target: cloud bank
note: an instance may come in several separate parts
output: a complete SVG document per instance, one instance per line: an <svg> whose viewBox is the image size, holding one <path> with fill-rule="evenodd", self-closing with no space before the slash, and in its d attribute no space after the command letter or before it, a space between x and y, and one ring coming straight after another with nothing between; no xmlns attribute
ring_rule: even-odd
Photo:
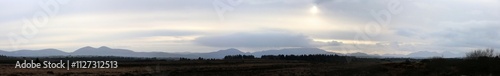
<svg viewBox="0 0 500 76"><path fill-rule="evenodd" d="M205 46L220 47L311 47L310 41L311 42L313 41L306 36L302 35L298 35L279 33L236 33L234 34L215 36L206 36L198 38L194 40L195 42Z"/></svg>

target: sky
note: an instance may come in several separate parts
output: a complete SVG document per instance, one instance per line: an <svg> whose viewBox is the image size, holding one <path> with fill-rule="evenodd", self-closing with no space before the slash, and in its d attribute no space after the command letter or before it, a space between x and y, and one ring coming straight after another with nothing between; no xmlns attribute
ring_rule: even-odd
<svg viewBox="0 0 500 76"><path fill-rule="evenodd" d="M38 0L1 0L0 5L0 35L0 50L11 51L25 49L43 49L50 48L59 49L66 52L71 52L86 45L96 47L105 46L116 48L128 49L140 52L164 52L187 53L210 52L230 48L236 48L246 52L253 52L272 49L307 47L313 47L323 49L331 52L346 53L362 52L370 54L406 54L423 51L432 52L440 52L463 53L476 49L491 48L500 48L500 1L496 0Z"/></svg>

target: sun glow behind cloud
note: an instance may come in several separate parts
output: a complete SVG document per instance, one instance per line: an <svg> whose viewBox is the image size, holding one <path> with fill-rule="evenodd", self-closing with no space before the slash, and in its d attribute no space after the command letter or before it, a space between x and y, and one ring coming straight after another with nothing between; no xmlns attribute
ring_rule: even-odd
<svg viewBox="0 0 500 76"><path fill-rule="evenodd" d="M50 27L44 28L39 37L32 39L31 44L25 44L20 48L31 49L43 49L47 47L52 47L66 51L72 51L77 48L83 46L98 46L121 47L126 47L123 49L129 49L139 51L154 51L175 52L181 49L191 49L186 51L206 51L207 47L200 45L195 45L192 41L198 37L229 34L241 32L263 33L274 32L280 32L305 35L310 38L314 38L314 36L308 36L308 35L331 30L350 30L342 28L331 22L326 18L321 17L319 8L316 6L303 5L298 9L290 8L282 9L287 11L274 10L270 11L264 11L270 14L255 14L255 12L236 12L225 14L228 19L223 22L217 21L217 15L211 10L204 10L182 9L174 11L170 10L140 11L120 11L123 13L117 13L106 11L101 11L94 13L63 13L58 16L51 18ZM188 32L199 32L196 34L190 35L164 34L173 32L175 33ZM208 49L224 49L233 47L208 47ZM241 8L240 11L260 11L258 10ZM163 46L185 46L193 46L188 48L182 47L160 47ZM150 36L149 35L151 31L159 31ZM212 9L210 8L205 8L197 7L197 9ZM246 51L261 51L259 50L243 50ZM283 48L281 47L266 47L269 48ZM197 49L192 50L197 47L205 47ZM41 45L52 45L50 46L39 46ZM291 4L301 4L299 2ZM185 13L187 12L194 12L192 13ZM167 32L161 32L162 30Z"/></svg>
<svg viewBox="0 0 500 76"><path fill-rule="evenodd" d="M315 5L310 8L310 13L313 14L318 14L320 12L317 6Z"/></svg>

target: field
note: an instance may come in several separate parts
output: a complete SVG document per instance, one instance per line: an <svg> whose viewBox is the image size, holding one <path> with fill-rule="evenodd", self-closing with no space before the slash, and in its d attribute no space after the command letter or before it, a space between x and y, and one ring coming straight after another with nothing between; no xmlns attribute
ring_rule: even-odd
<svg viewBox="0 0 500 76"><path fill-rule="evenodd" d="M13 75L11 76L19 75L81 75L85 76L90 75L117 75L121 76L144 75L159 75L163 76L167 75L182 76L192 76L207 75L214 76L212 75L233 76L245 76L249 75L256 76L276 76L303 75L325 75L336 74L332 72L330 74L329 71L333 71L343 69L356 68L361 66L372 65L367 63L361 64L347 64L325 63L312 63L304 61L280 60L273 60L251 59L246 60L200 60L178 61L157 61L135 62L121 62L119 68L115 69L72 69L68 70L64 69L14 69L14 63L10 64L2 64L0 75Z"/></svg>
<svg viewBox="0 0 500 76"><path fill-rule="evenodd" d="M15 59L4 59L0 64L0 75L5 76L24 76L28 75L57 76L446 76L450 75L454 76L465 75L471 76L492 75L500 75L498 63L500 59L496 58L488 58L472 60L458 59L451 59L437 58L420 60L403 58L392 58L381 59L375 58L357 58L348 63L340 62L321 62L298 60L254 59L206 59L200 60L196 59L190 60L176 60L149 58L151 59L140 59L122 60L116 58L119 62L119 68L113 69L72 69L68 70L64 69L14 69ZM42 58L39 60L58 59L60 58Z"/></svg>

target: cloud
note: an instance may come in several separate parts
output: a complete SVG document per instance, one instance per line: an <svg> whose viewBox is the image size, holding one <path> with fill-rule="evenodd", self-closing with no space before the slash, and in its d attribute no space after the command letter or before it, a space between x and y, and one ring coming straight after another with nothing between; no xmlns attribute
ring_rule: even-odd
<svg viewBox="0 0 500 76"><path fill-rule="evenodd" d="M490 47L499 48L500 44L499 40L500 36L496 28L500 28L498 22L500 9L499 2L494 0L476 1L440 1L430 0L406 1L404 0L399 2L401 2L403 9L400 14L393 14L391 24L382 29L383 33L375 37L367 36L372 41L383 42L388 49L398 49L396 51L425 51L429 50L436 51L456 51L461 52L469 50L472 48L483 48ZM364 29L363 24L376 20L371 16L370 11L386 10L388 1L359 1L337 0L315 0L315 2L322 11L322 14L328 18L332 18L332 21L345 21L344 24L352 26L362 26L358 28ZM339 32L329 33L329 35L313 35L313 37L331 38L336 39L353 40L357 30L350 30L345 32ZM371 47L367 46L360 49L365 50L374 50L379 47Z"/></svg>
<svg viewBox="0 0 500 76"><path fill-rule="evenodd" d="M302 35L297 35L281 33L236 33L234 34L225 35L217 36L206 36L198 38L194 41L197 43L205 46L220 47L311 47L310 41L311 42L313 41L306 36Z"/></svg>
<svg viewBox="0 0 500 76"><path fill-rule="evenodd" d="M315 0L315 4L321 9L325 16L328 16L328 18L343 18L338 20L349 21L362 21L364 22L372 20L372 17L370 11L375 11L382 10L386 8L388 2L386 1L381 1L363 0Z"/></svg>
<svg viewBox="0 0 500 76"><path fill-rule="evenodd" d="M397 35L408 37L410 37L416 34L414 34L415 32L415 30L411 29L399 29L396 31Z"/></svg>
<svg viewBox="0 0 500 76"><path fill-rule="evenodd" d="M333 41L327 42L328 45L335 46L339 46L343 44L343 42L337 41L331 40Z"/></svg>
<svg viewBox="0 0 500 76"><path fill-rule="evenodd" d="M126 33L122 33L123 36L127 36L127 35L131 37L141 37L158 36L184 36L197 35L201 33L199 32L191 31L187 31L171 30L153 30L151 31L134 31Z"/></svg>
<svg viewBox="0 0 500 76"><path fill-rule="evenodd" d="M500 22L494 21L468 21L466 22L446 22L441 24L444 26L450 26L449 28L443 29L440 30L435 33L431 34L431 36L435 36L434 38L436 39L435 44L442 45L440 46L457 47L464 47L485 48L500 48L500 41L497 40L500 38L500 34L497 28L500 28ZM460 27L455 27L457 26L462 26Z"/></svg>
<svg viewBox="0 0 500 76"><path fill-rule="evenodd" d="M363 52L380 54L387 53L407 53L419 51L441 52L446 51L463 52L471 49L491 47L500 49L500 36L497 30L500 18L500 2L495 0L485 0L475 1L467 0L447 1L425 0L400 0L403 7L402 13L392 15L391 24L383 28L378 36L361 36L367 34L365 24L375 20L370 11L386 10L390 0L299 0L295 1L285 0L246 0L241 4L232 8L235 9L224 13L225 21L220 22L212 4L213 0L158 0L138 1L134 0L114 1L90 0L76 0L62 6L57 16L51 18L48 27L40 28L37 37L31 39L27 45L39 46L39 48L51 47L58 48L69 48L82 46L106 44L124 46L133 46L129 49L140 50L183 51L199 52L207 49L214 50L227 47L242 47L253 49L283 47L329 47L325 50L341 50L345 48L350 49L354 52ZM36 11L42 11L38 4L39 1L31 1L8 0L0 2L1 15L0 22L0 34L6 34L12 32L19 34L23 25L21 19L26 18L30 19ZM0 37L0 49L10 48L8 37ZM312 15L308 12L311 6L317 6L320 13ZM370 42L357 45L353 45L353 42ZM318 40L324 41L311 41L311 39Z"/></svg>

